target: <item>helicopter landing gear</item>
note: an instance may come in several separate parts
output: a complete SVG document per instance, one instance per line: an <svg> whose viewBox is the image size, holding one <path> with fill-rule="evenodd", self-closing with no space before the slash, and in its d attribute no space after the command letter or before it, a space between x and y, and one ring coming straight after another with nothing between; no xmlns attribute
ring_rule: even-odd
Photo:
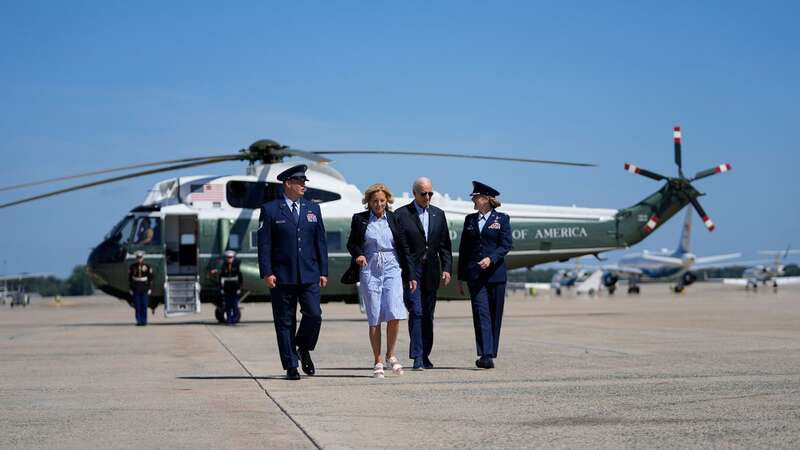
<svg viewBox="0 0 800 450"><path fill-rule="evenodd" d="M635 286L629 286L627 292L629 294L640 294L640 289L638 285L633 285Z"/></svg>
<svg viewBox="0 0 800 450"><path fill-rule="evenodd" d="M676 293L682 293L684 289L684 286L682 285L676 285L673 287L673 291Z"/></svg>

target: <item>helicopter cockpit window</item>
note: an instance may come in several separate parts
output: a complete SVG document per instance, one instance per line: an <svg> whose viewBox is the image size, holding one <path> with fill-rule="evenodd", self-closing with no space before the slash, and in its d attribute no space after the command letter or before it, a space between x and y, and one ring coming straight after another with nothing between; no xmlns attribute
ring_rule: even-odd
<svg viewBox="0 0 800 450"><path fill-rule="evenodd" d="M239 208L256 209L265 203L283 195L283 188L282 184L276 183L258 182L238 181L228 181L226 188L228 203L233 207ZM304 198L315 203L323 203L338 200L342 197L337 193L314 188L307 188Z"/></svg>
<svg viewBox="0 0 800 450"><path fill-rule="evenodd" d="M136 218L135 232L133 240L133 245L161 245L161 226L160 219L155 217L145 217Z"/></svg>
<svg viewBox="0 0 800 450"><path fill-rule="evenodd" d="M110 239L119 242L126 243L129 241L132 230L133 224L133 216L126 216L116 225L112 229L106 236L106 239Z"/></svg>

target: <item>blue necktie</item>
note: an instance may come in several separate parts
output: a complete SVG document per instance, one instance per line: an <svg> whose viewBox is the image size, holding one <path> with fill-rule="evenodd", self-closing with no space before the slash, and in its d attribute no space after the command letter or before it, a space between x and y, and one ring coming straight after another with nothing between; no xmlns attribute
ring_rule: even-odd
<svg viewBox="0 0 800 450"><path fill-rule="evenodd" d="M292 211L295 221L296 224L299 223L299 212L297 207L297 203L292 203Z"/></svg>
<svg viewBox="0 0 800 450"><path fill-rule="evenodd" d="M479 220L479 232L482 232L482 230L485 224L486 218L487 217L481 216Z"/></svg>

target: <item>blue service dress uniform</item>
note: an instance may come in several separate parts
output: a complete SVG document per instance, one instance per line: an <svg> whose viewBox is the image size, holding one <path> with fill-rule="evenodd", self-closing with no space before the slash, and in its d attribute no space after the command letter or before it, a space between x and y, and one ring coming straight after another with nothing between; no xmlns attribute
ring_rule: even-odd
<svg viewBox="0 0 800 450"><path fill-rule="evenodd" d="M241 317L239 306L239 298L243 281L243 277L240 268L240 260L234 259L231 263L223 262L222 266L219 271L220 288L224 301L224 311L227 323L232 325L238 323Z"/></svg>
<svg viewBox="0 0 800 450"><path fill-rule="evenodd" d="M259 271L262 278L273 275L277 278L276 288L271 289L271 302L280 356L284 371L298 367L298 351L313 351L316 345L321 327L320 286L320 276L328 276L328 259L325 230L319 206L302 198L298 200L298 216L293 214L283 196L261 206L258 236ZM298 329L296 325L296 313L298 302L302 316Z"/></svg>
<svg viewBox="0 0 800 450"><path fill-rule="evenodd" d="M480 213L472 213L465 217L459 248L458 279L467 282L470 294L478 357L497 358L507 278L504 256L512 249L512 234L509 215L492 210L481 230L479 226ZM484 257L489 257L492 265L482 270L478 264Z"/></svg>
<svg viewBox="0 0 800 450"><path fill-rule="evenodd" d="M149 292L151 288L153 277L153 270L147 263L137 261L130 265L128 279L135 310L135 317L137 325L143 326L147 324L147 309L149 302Z"/></svg>

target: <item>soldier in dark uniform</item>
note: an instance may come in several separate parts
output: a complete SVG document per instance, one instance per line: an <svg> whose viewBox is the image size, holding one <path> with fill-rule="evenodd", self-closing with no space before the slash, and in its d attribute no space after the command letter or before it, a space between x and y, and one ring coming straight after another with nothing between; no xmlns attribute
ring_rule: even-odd
<svg viewBox="0 0 800 450"><path fill-rule="evenodd" d="M302 362L302 370L308 375L315 375L315 368L309 353L314 349L317 342L321 325L320 288L326 287L328 272L328 259L325 230L319 206L304 199L307 166L301 164L288 169L278 175L277 179L283 182L284 195L261 206L258 236L258 250L260 275L271 291L271 300L280 356L288 380L299 380L298 359ZM296 311L299 302L302 316L299 327L296 331Z"/></svg>
<svg viewBox="0 0 800 450"><path fill-rule="evenodd" d="M232 250L225 251L225 259L220 269L212 272L219 275L220 291L223 296L224 302L224 313L227 323L231 325L238 323L240 319L240 314L239 303L243 281L242 275L240 269L240 261L235 258L236 252Z"/></svg>
<svg viewBox="0 0 800 450"><path fill-rule="evenodd" d="M134 302L136 322L137 326L142 326L147 325L147 309L151 292L153 274L152 267L144 262L144 252L140 250L135 252L136 261L129 267L129 277L130 291Z"/></svg>
<svg viewBox="0 0 800 450"><path fill-rule="evenodd" d="M473 181L472 199L477 213L468 214L465 218L459 249L458 279L467 282L470 294L478 358L476 367L489 369L494 368L493 358L497 357L507 277L504 257L512 249L512 234L509 216L495 210L501 203L494 198L499 195L498 191L480 182Z"/></svg>

